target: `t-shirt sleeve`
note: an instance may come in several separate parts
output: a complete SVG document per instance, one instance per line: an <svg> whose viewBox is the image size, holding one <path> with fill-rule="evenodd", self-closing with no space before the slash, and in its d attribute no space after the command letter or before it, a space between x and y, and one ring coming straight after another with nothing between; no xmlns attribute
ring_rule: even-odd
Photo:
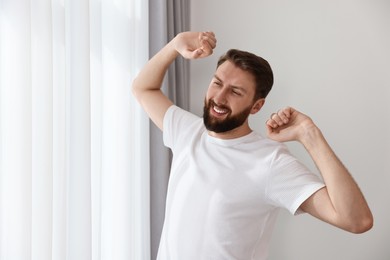
<svg viewBox="0 0 390 260"><path fill-rule="evenodd" d="M275 153L271 167L271 170L267 184L266 195L271 204L277 207L281 207L287 209L292 214L296 214L303 213L298 210L301 204L313 194L320 189L325 186L320 177L313 173L293 156L290 153L285 145L282 145Z"/></svg>
<svg viewBox="0 0 390 260"><path fill-rule="evenodd" d="M168 108L165 114L163 122L163 139L164 145L174 150L177 144L185 144L186 136L190 134L193 126L197 121L201 119L193 114L178 107L173 105Z"/></svg>

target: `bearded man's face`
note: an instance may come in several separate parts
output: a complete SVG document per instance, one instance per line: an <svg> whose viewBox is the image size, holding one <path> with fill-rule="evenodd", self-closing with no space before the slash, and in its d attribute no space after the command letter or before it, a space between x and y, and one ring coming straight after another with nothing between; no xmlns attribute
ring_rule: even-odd
<svg viewBox="0 0 390 260"><path fill-rule="evenodd" d="M231 110L228 106L224 105L219 105L215 103L211 98L209 101L205 100L203 115L204 124L207 130L217 133L221 133L230 131L244 124L248 117L252 108L252 104L250 104L245 108L241 111L233 115Z"/></svg>

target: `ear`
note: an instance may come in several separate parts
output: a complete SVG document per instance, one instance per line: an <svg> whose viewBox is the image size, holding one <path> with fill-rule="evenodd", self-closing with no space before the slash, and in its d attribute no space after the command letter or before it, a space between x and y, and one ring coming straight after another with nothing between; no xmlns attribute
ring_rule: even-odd
<svg viewBox="0 0 390 260"><path fill-rule="evenodd" d="M258 99L253 105L250 113L252 114L256 114L259 110L260 112L260 110L265 103L265 98L260 98L262 99Z"/></svg>

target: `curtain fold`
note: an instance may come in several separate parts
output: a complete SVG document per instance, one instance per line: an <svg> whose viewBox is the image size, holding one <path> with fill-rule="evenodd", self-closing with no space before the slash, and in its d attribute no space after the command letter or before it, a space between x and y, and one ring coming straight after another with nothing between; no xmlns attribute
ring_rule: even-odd
<svg viewBox="0 0 390 260"><path fill-rule="evenodd" d="M148 58L148 4L141 0L0 0L0 260L17 259L150 259L149 199L149 121L133 98L130 91L131 82Z"/></svg>
<svg viewBox="0 0 390 260"><path fill-rule="evenodd" d="M165 204L170 167L171 155L169 150L163 144L162 135L161 130L151 123L150 128L150 208L151 221L150 223L151 233L151 259L155 259L157 255L164 219L165 209ZM177 34L181 32L189 30L190 12L190 0L149 0L149 59L153 56ZM162 87L163 92L177 105L185 109L189 109L189 62L179 57L170 67Z"/></svg>
<svg viewBox="0 0 390 260"><path fill-rule="evenodd" d="M91 259L91 175L91 141L90 137L91 129L90 116L91 112L90 99L91 88L89 74L90 76L90 56L89 49L90 43L89 30L90 26L89 21L89 3L85 1L70 0L67 4L65 10L65 25L66 81L66 117L65 122L67 129L66 137L67 141L66 154L66 189L67 211L66 215L67 219L67 257L71 259Z"/></svg>
<svg viewBox="0 0 390 260"><path fill-rule="evenodd" d="M53 142L53 87L52 89L53 75L52 71L53 63L53 53L51 41L52 37L51 10L51 5L47 0L46 3L41 5L31 5L31 95L31 133L32 143L31 187L31 194L35 194L31 198L31 234L35 234L31 242L31 258L40 259L49 259L51 256L52 236L52 220L51 213L53 210L53 177L52 173L53 165L53 156L52 152Z"/></svg>
<svg viewBox="0 0 390 260"><path fill-rule="evenodd" d="M179 57L175 61L171 67L168 72L168 92L171 99L180 107L187 110L189 109L189 61ZM172 0L167 0L167 27L168 41L175 37L178 33L189 30L190 18L190 4L189 0L182 0L178 1Z"/></svg>
<svg viewBox="0 0 390 260"><path fill-rule="evenodd" d="M32 203L29 197L31 193L32 150L31 101L31 42L29 20L30 22L29 2L11 3L1 1L0 8L0 39L1 43L0 50L1 59L0 64L0 82L1 86L0 101L1 137L0 142L1 148L0 204L0 230L1 234L0 257L5 260L9 254L17 255L17 259L27 259L31 253L31 209ZM12 87L3 88L9 81L13 82ZM26 8L19 7L25 3ZM15 15L11 14L21 8ZM5 169L9 172L6 176Z"/></svg>

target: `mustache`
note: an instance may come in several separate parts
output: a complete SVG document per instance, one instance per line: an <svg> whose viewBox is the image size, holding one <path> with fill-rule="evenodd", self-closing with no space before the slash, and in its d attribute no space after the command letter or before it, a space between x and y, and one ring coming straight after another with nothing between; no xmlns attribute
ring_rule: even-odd
<svg viewBox="0 0 390 260"><path fill-rule="evenodd" d="M221 104L221 105L216 103L213 99L209 99L208 104L208 106L206 107L211 108L213 106L215 106L219 108L224 110L228 110L230 113L231 111L230 107Z"/></svg>

